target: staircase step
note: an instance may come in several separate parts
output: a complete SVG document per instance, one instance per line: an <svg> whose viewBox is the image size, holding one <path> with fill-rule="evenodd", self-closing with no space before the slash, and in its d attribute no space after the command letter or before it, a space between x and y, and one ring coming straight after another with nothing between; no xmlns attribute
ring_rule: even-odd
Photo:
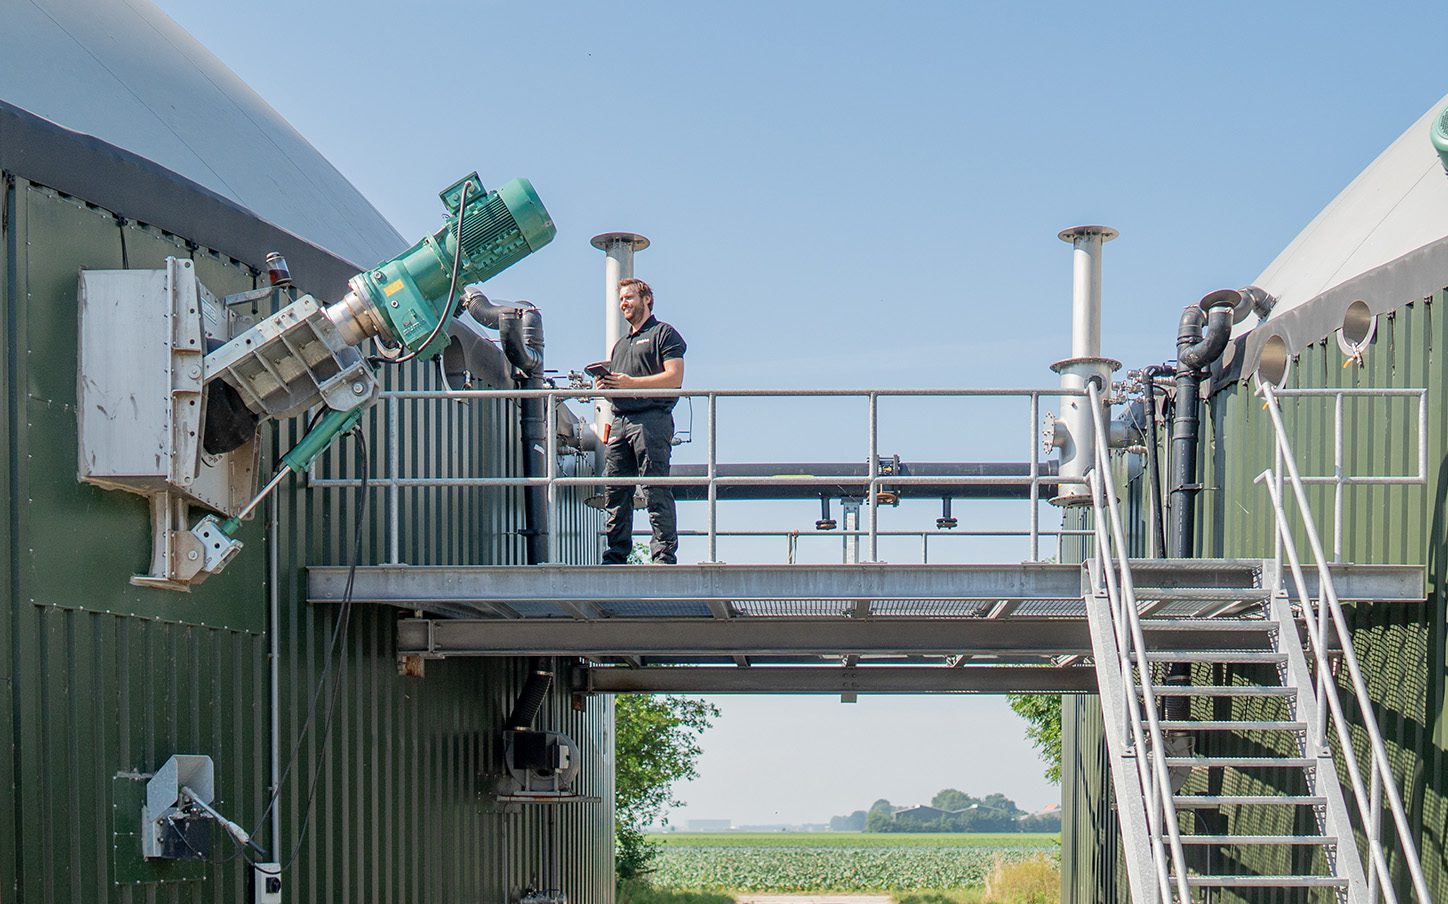
<svg viewBox="0 0 1448 904"><path fill-rule="evenodd" d="M1295 845L1328 846L1337 844L1337 836L1318 835L1217 835L1183 834L1179 836L1183 845Z"/></svg>
<svg viewBox="0 0 1448 904"><path fill-rule="evenodd" d="M1252 768L1316 768L1318 763L1317 759L1302 757L1209 756L1166 756L1165 761L1167 766L1196 767L1214 768L1219 767Z"/></svg>
<svg viewBox="0 0 1448 904"><path fill-rule="evenodd" d="M1173 805L1179 809L1197 809L1227 806L1326 806L1326 797L1305 795L1179 795L1172 798Z"/></svg>
<svg viewBox="0 0 1448 904"><path fill-rule="evenodd" d="M1138 600L1156 600L1172 602L1259 601L1267 599L1272 592L1261 588L1164 587L1145 586L1133 583L1133 591Z"/></svg>
<svg viewBox="0 0 1448 904"><path fill-rule="evenodd" d="M1312 875L1188 875L1187 884L1192 887L1346 887L1349 881L1344 877Z"/></svg>
<svg viewBox="0 0 1448 904"><path fill-rule="evenodd" d="M1151 685L1154 696L1248 697L1255 696L1266 697L1297 697L1298 689L1291 687L1251 685Z"/></svg>
<svg viewBox="0 0 1448 904"><path fill-rule="evenodd" d="M1247 651L1205 651L1201 650L1187 651L1149 651L1145 654L1148 662L1225 663L1279 663L1287 661L1287 654L1273 650Z"/></svg>
<svg viewBox="0 0 1448 904"><path fill-rule="evenodd" d="M1281 623L1272 619L1204 618L1175 618L1147 617L1139 621L1144 632L1199 632L1204 631L1252 634L1276 631Z"/></svg>
<svg viewBox="0 0 1448 904"><path fill-rule="evenodd" d="M1163 720L1158 723L1163 730L1186 731L1306 731L1308 723L1300 721L1259 721L1237 720Z"/></svg>

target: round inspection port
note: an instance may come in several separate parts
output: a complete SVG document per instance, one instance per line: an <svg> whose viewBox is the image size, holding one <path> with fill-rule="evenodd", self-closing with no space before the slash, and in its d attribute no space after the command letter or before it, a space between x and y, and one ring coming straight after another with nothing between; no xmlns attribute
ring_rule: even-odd
<svg viewBox="0 0 1448 904"><path fill-rule="evenodd" d="M1377 317L1364 300L1355 300L1348 308L1344 315L1342 326L1337 332L1337 342L1343 354L1357 359L1375 337Z"/></svg>
<svg viewBox="0 0 1448 904"><path fill-rule="evenodd" d="M1291 359L1286 342L1281 335L1273 335L1262 346L1256 371L1256 377L1259 384L1265 383L1277 388L1282 386L1290 369Z"/></svg>

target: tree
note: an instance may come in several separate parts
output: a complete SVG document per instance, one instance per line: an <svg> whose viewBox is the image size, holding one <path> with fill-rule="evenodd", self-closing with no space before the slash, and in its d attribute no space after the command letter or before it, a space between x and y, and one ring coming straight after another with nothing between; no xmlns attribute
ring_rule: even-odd
<svg viewBox="0 0 1448 904"><path fill-rule="evenodd" d="M1051 782L1059 784L1061 780L1062 752L1061 695L1039 694L1009 694L1008 698L1011 708L1028 722L1027 736L1038 750L1047 765L1045 775Z"/></svg>
<svg viewBox="0 0 1448 904"><path fill-rule="evenodd" d="M893 831L895 826L893 818L894 808L887 799L879 799L871 807L866 815L865 832L886 832Z"/></svg>
<svg viewBox="0 0 1448 904"><path fill-rule="evenodd" d="M931 806L942 810L951 811L963 810L980 801L972 796L953 788L946 788L937 793L931 800Z"/></svg>
<svg viewBox="0 0 1448 904"><path fill-rule="evenodd" d="M643 836L644 828L663 816L667 808L681 803L672 796L673 783L697 776L696 762L702 751L698 739L719 715L718 708L702 700L675 696L639 694L622 694L615 698L615 785L616 869L620 879L632 879L646 872L657 851Z"/></svg>

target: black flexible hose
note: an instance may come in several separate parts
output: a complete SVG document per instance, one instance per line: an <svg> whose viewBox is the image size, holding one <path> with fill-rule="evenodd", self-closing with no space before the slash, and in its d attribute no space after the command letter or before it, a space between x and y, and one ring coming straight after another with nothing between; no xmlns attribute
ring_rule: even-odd
<svg viewBox="0 0 1448 904"><path fill-rule="evenodd" d="M540 657L535 659L529 674L516 700L512 711L508 718L506 728L515 731L527 731L532 729L534 723L546 700L547 694L553 680L554 674L551 664L546 658Z"/></svg>

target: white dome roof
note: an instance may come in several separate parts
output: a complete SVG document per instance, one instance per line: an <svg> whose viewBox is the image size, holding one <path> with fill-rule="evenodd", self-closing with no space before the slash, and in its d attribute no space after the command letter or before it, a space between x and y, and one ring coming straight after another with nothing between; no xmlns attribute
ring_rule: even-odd
<svg viewBox="0 0 1448 904"><path fill-rule="evenodd" d="M1278 298L1269 320L1345 282L1448 236L1448 178L1429 140L1431 120L1446 101L1447 96L1434 105L1331 201L1261 274L1254 283ZM1255 319L1249 319L1238 331L1250 328Z"/></svg>
<svg viewBox="0 0 1448 904"><path fill-rule="evenodd" d="M392 226L316 149L220 61L148 0L0 0L0 100L144 157L239 204L261 218L362 267L397 253L407 244Z"/></svg>

